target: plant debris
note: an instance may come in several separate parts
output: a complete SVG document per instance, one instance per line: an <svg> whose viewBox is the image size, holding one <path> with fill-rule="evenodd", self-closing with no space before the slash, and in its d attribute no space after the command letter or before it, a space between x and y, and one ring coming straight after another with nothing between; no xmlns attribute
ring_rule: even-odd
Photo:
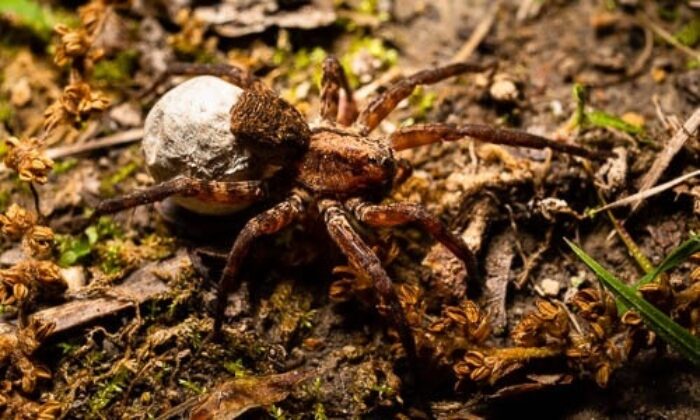
<svg viewBox="0 0 700 420"><path fill-rule="evenodd" d="M0 418L512 418L527 410L551 418L603 417L623 413L630 417L694 418L697 410L700 321L700 205L698 125L700 42L696 2L501 2L306 0L137 2L120 0L53 1L7 0L0 9ZM478 262L475 273L415 224L380 229L349 221L387 271L417 348L412 360L366 274L337 250L314 211L274 236L256 239L241 268L241 285L229 295L221 331L215 329L217 285L232 243L247 221L270 203L256 203L210 216L195 215L169 200L104 217L93 212L99 202L143 190L184 173L220 179L229 158L243 162L229 180L295 179L273 166L265 167L244 147L230 149L231 143L250 141L230 133L230 108L240 90L229 83L177 74L178 62L239 66L296 108L315 134L323 122L315 120L328 96L338 96L338 108L324 110L347 121L414 71L463 60L484 65L484 70L413 89L367 140L395 137L397 144L427 123L472 124L523 131L552 138L556 149L575 145L599 152L600 160L463 139L396 151L395 190L379 194L374 204L420 203L466 243ZM148 148L197 135L211 154L203 164L187 147L155 163L140 154L142 139ZM335 90L323 88L323 66L332 55L348 76ZM154 122L164 103L180 112L177 119ZM277 198L285 188L260 189L260 194ZM189 157L187 168L171 166ZM204 117L216 113L217 125Z"/></svg>

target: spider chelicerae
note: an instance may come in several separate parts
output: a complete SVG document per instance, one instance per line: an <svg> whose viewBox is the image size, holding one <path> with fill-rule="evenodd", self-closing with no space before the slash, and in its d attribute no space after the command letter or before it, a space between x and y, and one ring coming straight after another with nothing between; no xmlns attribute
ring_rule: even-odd
<svg viewBox="0 0 700 420"><path fill-rule="evenodd" d="M322 76L320 122L311 126L297 109L277 95L252 74L231 65L171 64L166 75L208 75L221 77L243 90L230 111L230 132L262 164L280 167L276 176L262 180L226 181L178 176L145 189L99 203L90 219L172 197L193 199L206 203L237 205L258 202L269 203L266 210L247 221L233 243L219 282L214 331L218 333L222 325L228 296L240 283L239 272L252 243L261 236L273 234L298 220L309 211L317 212L326 226L330 237L354 268L372 280L380 311L397 330L408 358L416 360L415 341L389 277L379 259L352 226L350 218L372 227L391 227L409 223L416 223L466 264L469 280L477 278L477 263L475 257L463 240L449 230L422 205L406 203L378 204L395 186L403 181L410 170L410 163L396 158L394 152L443 141L453 141L466 137L492 143L535 148L547 148L588 158L599 158L605 154L520 131L503 129L479 124L450 125L439 123L421 124L400 128L387 137L370 135L380 122L420 85L431 84L462 73L485 71L490 66L461 62L421 71L392 83L359 111L344 72L337 59L331 56L324 60Z"/></svg>

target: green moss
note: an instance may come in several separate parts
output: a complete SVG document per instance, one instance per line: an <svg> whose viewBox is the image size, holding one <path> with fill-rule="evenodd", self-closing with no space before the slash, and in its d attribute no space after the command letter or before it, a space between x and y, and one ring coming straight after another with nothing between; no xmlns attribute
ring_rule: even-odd
<svg viewBox="0 0 700 420"><path fill-rule="evenodd" d="M185 379L179 379L178 382L181 385L185 388L190 390L194 392L195 394L200 395L204 393L205 389L202 387L192 382Z"/></svg>
<svg viewBox="0 0 700 420"><path fill-rule="evenodd" d="M674 37L682 44L692 48L696 46L700 41L700 17L696 17L685 25L674 34Z"/></svg>
<svg viewBox="0 0 700 420"><path fill-rule="evenodd" d="M570 123L571 127L578 127L584 129L591 127L611 128L617 130L625 132L629 134L636 135L643 134L643 127L628 123L620 118L600 110L586 110L586 104L587 96L585 87L577 83L573 88L573 98L576 104L576 108L571 118Z"/></svg>
<svg viewBox="0 0 700 420"><path fill-rule="evenodd" d="M686 64L686 69L689 70L693 70L699 68L700 68L700 60L689 60Z"/></svg>
<svg viewBox="0 0 700 420"><path fill-rule="evenodd" d="M112 241L104 248L104 252L100 252L101 256L100 269L106 274L111 275L119 272L125 267L121 257L121 252L123 248L123 243L119 240Z"/></svg>
<svg viewBox="0 0 700 420"><path fill-rule="evenodd" d="M7 100L3 98L0 98L0 123L8 123L12 118L14 114L13 108ZM3 155L6 151L6 143L2 142L0 145L0 151Z"/></svg>
<svg viewBox="0 0 700 420"><path fill-rule="evenodd" d="M55 175L59 175L67 172L74 168L78 164L78 160L74 158L69 158L55 163L52 172Z"/></svg>
<svg viewBox="0 0 700 420"><path fill-rule="evenodd" d="M138 56L138 52L134 50L127 50L119 53L112 59L98 61L95 65L93 72L93 77L96 81L104 83L108 85L122 85L130 81L137 63Z"/></svg>
<svg viewBox="0 0 700 420"><path fill-rule="evenodd" d="M670 22L674 21L678 18L679 14L678 5L674 3L668 2L660 2L657 6L657 10L658 16L662 19Z"/></svg>
<svg viewBox="0 0 700 420"><path fill-rule="evenodd" d="M369 54L379 61L379 70L385 70L395 65L398 60L398 50L389 47L382 39L367 36L353 39L346 53L342 55L340 60L343 67L348 76L349 82L353 88L359 87L360 82L352 70L352 64L359 54Z"/></svg>
<svg viewBox="0 0 700 420"><path fill-rule="evenodd" d="M110 217L104 216L99 219L97 223L87 228L83 234L77 236L71 235L57 235L56 238L59 255L58 264L63 267L71 266L88 257L93 251L95 246L100 240L117 237L120 237L122 233L117 224Z"/></svg>
<svg viewBox="0 0 700 420"><path fill-rule="evenodd" d="M413 116L415 120L424 121L427 115L434 107L437 96L436 92L428 91L427 92L421 87L417 87L409 98L409 103L413 110Z"/></svg>
<svg viewBox="0 0 700 420"><path fill-rule="evenodd" d="M47 7L41 4L37 1L29 0L2 0L0 3L0 15L9 15L16 22L27 27L37 34L41 38L47 40L50 38L53 26L58 22L54 13Z"/></svg>
<svg viewBox="0 0 700 420"><path fill-rule="evenodd" d="M248 374L247 370L244 365L242 360L240 358L234 361L228 361L223 363L223 367L236 378L241 378L247 376Z"/></svg>
<svg viewBox="0 0 700 420"><path fill-rule="evenodd" d="M90 410L93 414L97 415L113 401L117 396L123 392L129 375L129 370L125 368L122 368L114 375L110 381L101 386L90 400L89 403Z"/></svg>
<svg viewBox="0 0 700 420"><path fill-rule="evenodd" d="M0 191L0 212L4 212L7 208L9 205L11 196L10 191L5 190L1 190L3 191Z"/></svg>
<svg viewBox="0 0 700 420"><path fill-rule="evenodd" d="M113 196L116 192L114 187L128 178L134 173L138 170L139 166L136 162L132 162L120 168L114 173L110 176L102 180L100 187L100 192L104 195L109 196Z"/></svg>

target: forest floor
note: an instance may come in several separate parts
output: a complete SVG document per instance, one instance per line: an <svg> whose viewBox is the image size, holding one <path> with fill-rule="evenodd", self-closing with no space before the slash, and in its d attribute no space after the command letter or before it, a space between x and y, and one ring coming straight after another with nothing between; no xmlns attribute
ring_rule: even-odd
<svg viewBox="0 0 700 420"><path fill-rule="evenodd" d="M0 5L0 140L40 138L41 149L55 162L45 181L34 177L42 216L31 223L52 228L46 239L30 227L12 237L12 205L34 212L33 190L7 164L16 145L0 146L7 166L0 170L0 282L0 385L0 408L6 416L85 418L232 418L238 416L284 418L497 418L528 413L544 417L589 418L696 418L700 405L698 368L631 314L618 313L613 297L563 240L570 239L626 284L634 283L700 230L700 183L691 177L634 205L594 213L593 209L700 169L700 20L697 2L594 1L397 1L345 0L233 2L215 11L220 2L113 2L93 0L80 18L75 10L82 2L52 0L43 9L26 0ZM360 107L395 79L423 69L459 60L498 64L496 68L421 87L379 126L376 136L385 136L402 126L424 122L479 123L518 129L613 154L606 162L588 160L556 152L484 144L467 139L398 152L415 167L410 177L384 200L420 202L462 237L477 255L482 279L468 279L462 263L413 226L390 229L359 228L391 276L418 343L420 366L410 366L393 329L377 311L369 281L334 248L321 223L313 218L257 243L246 260L243 286L230 296L222 340L211 340L217 280L229 247L244 222L271 203L261 203L229 217L196 221L180 217L169 204L149 205L105 217L81 232L72 223L100 200L152 185L139 144L146 115L160 94L185 78L173 77L153 95L139 96L172 61L229 63L249 69L312 120L318 116L321 66L327 53L337 55L347 72ZM700 259L696 252L652 283L641 294L693 335L700 334ZM43 244L49 271L61 267L55 281L21 270ZM84 42L51 32L58 21L84 30ZM72 102L63 89L71 83L74 88Z"/></svg>

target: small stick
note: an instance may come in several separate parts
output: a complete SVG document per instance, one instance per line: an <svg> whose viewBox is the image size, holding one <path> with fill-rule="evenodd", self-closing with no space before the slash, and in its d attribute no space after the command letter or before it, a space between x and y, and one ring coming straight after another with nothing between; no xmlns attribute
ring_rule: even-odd
<svg viewBox="0 0 700 420"><path fill-rule="evenodd" d="M455 55L452 60L452 62L459 62L466 61L478 47L490 31L495 21L496 16L501 7L502 0L498 0L493 2L483 18L474 30L467 41Z"/></svg>
<svg viewBox="0 0 700 420"><path fill-rule="evenodd" d="M696 171L683 175L665 183L649 189L640 191L634 194L616 201L595 209L589 212L591 215L614 208L620 207L634 203L638 203L654 195L658 194L679 184L684 182L689 179L700 175L700 170L696 170Z"/></svg>
<svg viewBox="0 0 700 420"><path fill-rule="evenodd" d="M700 108L698 108L685 123L675 134L660 153L650 169L641 180L639 186L640 193L651 188L659 179L670 163L673 158L691 136L694 136L700 125ZM639 202L632 207L632 213L639 207Z"/></svg>
<svg viewBox="0 0 700 420"><path fill-rule="evenodd" d="M700 60L700 52L694 50L682 44L671 34L651 20L646 14L640 14L638 19L642 26L649 28L661 38L690 57L695 60Z"/></svg>
<svg viewBox="0 0 700 420"><path fill-rule="evenodd" d="M141 140L144 134L144 128L137 128L125 131L93 140L78 144L63 146L52 148L46 150L46 156L52 159L59 159L75 155L105 148L127 144Z"/></svg>

